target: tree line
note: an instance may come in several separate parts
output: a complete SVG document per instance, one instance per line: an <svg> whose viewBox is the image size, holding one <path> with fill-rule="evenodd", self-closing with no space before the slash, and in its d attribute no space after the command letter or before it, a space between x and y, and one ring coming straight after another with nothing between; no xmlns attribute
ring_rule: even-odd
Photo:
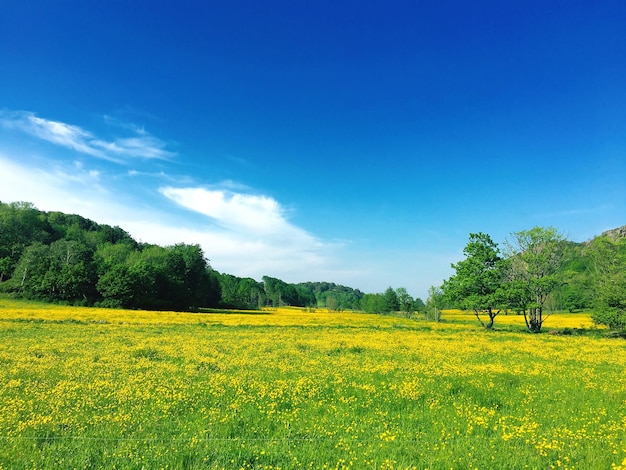
<svg viewBox="0 0 626 470"><path fill-rule="evenodd" d="M486 233L472 233L464 250L465 259L453 264L454 274L439 287L431 287L426 302L410 296L405 288L388 288L385 292L366 294L357 289L326 282L289 283L266 275L260 281L219 272L213 269L199 245L181 244L164 247L138 242L122 229L98 223L77 215L40 211L27 202L0 203L0 291L27 298L72 304L139 309L186 311L207 308L257 309L267 306L295 306L311 308L326 308L332 311L357 310L379 314L402 312L408 315L415 311L423 312L429 319L438 319L442 309L454 307L472 311L483 326L491 329L498 314L515 312L524 316L529 331L540 332L547 316L558 310L593 309L593 320L616 329L626 329L626 228L605 233L586 243L572 243L555 229L538 227L512 234L501 249Z"/></svg>
<svg viewBox="0 0 626 470"><path fill-rule="evenodd" d="M411 298L403 288L378 294L365 294L357 289L326 282L311 282L292 284L266 275L259 281L219 272L213 269L199 245L179 244L165 247L138 242L120 227L100 224L79 215L40 211L27 202L0 203L0 291L31 299L80 305L136 309L187 311L208 308L255 309L267 306L293 306L328 309L334 311L350 309L378 313L406 310L420 305L421 301Z"/></svg>
<svg viewBox="0 0 626 470"><path fill-rule="evenodd" d="M614 329L626 329L626 238L613 232L603 234L586 243L578 244L569 241L553 227L536 227L532 229L513 233L505 243L503 251L486 233L472 233L464 250L465 258L452 266L455 272L440 288L432 290L429 301L434 299L443 304L472 311L480 323L486 328L492 328L496 317L503 312L516 312L523 315L528 329L533 332L540 332L546 318L555 311L563 309L573 310L587 308L593 309L592 317L596 323L604 324Z"/></svg>

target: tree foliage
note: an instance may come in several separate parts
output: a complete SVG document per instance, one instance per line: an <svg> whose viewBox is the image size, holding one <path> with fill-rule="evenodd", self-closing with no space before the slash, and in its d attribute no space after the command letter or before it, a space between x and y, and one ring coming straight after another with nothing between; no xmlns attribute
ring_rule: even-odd
<svg viewBox="0 0 626 470"><path fill-rule="evenodd" d="M49 301L131 308L185 310L214 305L219 301L219 284L199 245L181 244L168 247L139 244L120 228L101 225L77 215L39 211L27 203L0 204L0 279L2 290L26 297Z"/></svg>
<svg viewBox="0 0 626 470"><path fill-rule="evenodd" d="M593 262L594 272L594 280L595 306L592 317L596 323L606 325L613 329L620 330L626 330L626 239L614 240L607 236L601 236L592 241L589 247L589 252Z"/></svg>
<svg viewBox="0 0 626 470"><path fill-rule="evenodd" d="M502 287L508 263L500 255L499 248L489 235L482 233L470 233L469 241L464 250L465 259L451 266L456 273L443 283L442 290L445 297L453 304L461 308L473 311L476 317L482 326L489 329L493 327L495 317L498 315L504 303ZM481 319L481 314L486 314L488 318L486 322Z"/></svg>
<svg viewBox="0 0 626 470"><path fill-rule="evenodd" d="M456 272L438 288L430 288L426 303L411 297L405 288L389 288L382 293L366 294L356 289L327 282L288 283L274 277L264 276L261 281L219 273L212 269L200 246L181 243L166 247L139 243L121 228L100 224L78 215L39 211L31 203L17 202L7 204L0 202L0 291L23 297L65 303L131 308L185 310L212 307L251 309L273 306L321 307L334 311L349 309L378 313L424 311L429 318L438 319L443 308L451 305L472 310L486 328L492 327L496 316L504 309L523 313L530 331L539 332L548 314L557 309L573 310L594 307L594 321L618 329L626 329L626 226L586 243L568 242L555 228L537 228L512 234L504 256L490 237L483 233L472 234L464 251L465 258L452 266Z"/></svg>
<svg viewBox="0 0 626 470"><path fill-rule="evenodd" d="M513 233L508 243L509 258L511 263L510 278L515 288L516 300L523 309L526 325L531 332L540 332L544 321L550 315L543 311L549 295L566 282L561 269L564 264L565 256L565 237L552 227L535 227L529 230Z"/></svg>

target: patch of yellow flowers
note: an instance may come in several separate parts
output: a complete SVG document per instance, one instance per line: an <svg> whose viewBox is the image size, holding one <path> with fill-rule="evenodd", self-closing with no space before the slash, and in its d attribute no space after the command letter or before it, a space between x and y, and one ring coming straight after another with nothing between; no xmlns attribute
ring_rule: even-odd
<svg viewBox="0 0 626 470"><path fill-rule="evenodd" d="M626 347L623 341L589 336L535 335L508 331L486 332L479 328L473 316L462 312L445 312L441 323L389 316L282 308L250 313L185 313L132 311L54 306L0 300L0 468L11 466L41 468L99 466L103 467L198 468L491 468L506 466L517 468L624 468L626 455ZM551 327L581 327L589 317L553 315Z"/></svg>

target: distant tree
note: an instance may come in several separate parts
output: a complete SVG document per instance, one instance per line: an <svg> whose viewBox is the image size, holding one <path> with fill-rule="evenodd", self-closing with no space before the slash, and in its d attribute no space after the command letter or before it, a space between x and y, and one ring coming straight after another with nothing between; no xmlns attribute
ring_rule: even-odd
<svg viewBox="0 0 626 470"><path fill-rule="evenodd" d="M361 304L361 300L364 294L360 290L328 282L306 282L295 285L299 291L301 296L307 300L304 306L312 306L327 307L327 297L332 296L337 300L337 309L358 309L362 308Z"/></svg>
<svg viewBox="0 0 626 470"><path fill-rule="evenodd" d="M368 313L374 313L378 314L382 313L386 313L386 301L384 295L379 293L368 293L363 296L361 300L361 309Z"/></svg>
<svg viewBox="0 0 626 470"><path fill-rule="evenodd" d="M413 306L413 310L419 312L423 312L425 307L425 305L424 301L420 298L415 298L414 301Z"/></svg>
<svg viewBox="0 0 626 470"><path fill-rule="evenodd" d="M13 270L13 261L10 256L5 256L0 258L0 283L9 278Z"/></svg>
<svg viewBox="0 0 626 470"><path fill-rule="evenodd" d="M396 291L392 287L388 287L383 295L384 299L384 313L396 312L400 309L400 305Z"/></svg>
<svg viewBox="0 0 626 470"><path fill-rule="evenodd" d="M495 317L500 313L502 306L502 285L504 281L506 262L500 255L499 248L489 235L482 233L470 233L469 241L464 249L465 259L452 266L456 273L443 283L442 290L446 298L455 305L464 309L473 311L480 324L485 328L489 329L493 327ZM481 315L487 315L488 320L481 319Z"/></svg>
<svg viewBox="0 0 626 470"><path fill-rule="evenodd" d="M210 274L211 268L209 263L205 256L203 251L198 244L188 244L180 243L168 248L170 256L170 260L174 260L174 265L181 270L178 275L182 280L182 295L180 307L186 309L190 309L195 310L200 307L207 306L214 302L215 294L215 285Z"/></svg>
<svg viewBox="0 0 626 470"><path fill-rule="evenodd" d="M278 307L283 305L282 292L283 291L282 286L284 283L282 280L268 276L263 276L262 279L264 287L264 290L266 294L267 302L271 302L272 307Z"/></svg>
<svg viewBox="0 0 626 470"><path fill-rule="evenodd" d="M441 311L445 304L444 296L443 291L439 288L435 286L431 286L428 290L428 296L425 305L424 309L425 313L425 318L428 320L439 322L441 318Z"/></svg>
<svg viewBox="0 0 626 470"><path fill-rule="evenodd" d="M407 315L408 315L412 312L414 304L414 300L404 287L396 288L396 296L398 300L399 305L399 309Z"/></svg>
<svg viewBox="0 0 626 470"><path fill-rule="evenodd" d="M338 307L337 299L334 296L330 295L326 297L326 306L329 311L337 311Z"/></svg>
<svg viewBox="0 0 626 470"><path fill-rule="evenodd" d="M532 332L540 332L544 321L549 316L543 310L549 295L565 282L561 271L565 258L565 237L552 227L544 228L536 226L532 229L513 233L507 244L511 267L511 278L520 302L524 307L524 316L527 327Z"/></svg>
<svg viewBox="0 0 626 470"><path fill-rule="evenodd" d="M138 277L124 263L113 266L101 275L97 282L96 287L102 298L99 306L114 308L129 308L138 307L139 303L136 298L139 292L138 283Z"/></svg>

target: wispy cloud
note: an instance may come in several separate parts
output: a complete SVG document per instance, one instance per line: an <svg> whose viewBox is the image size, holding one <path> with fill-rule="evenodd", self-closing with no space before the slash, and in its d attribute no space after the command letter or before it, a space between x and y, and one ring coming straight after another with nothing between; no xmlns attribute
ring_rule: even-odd
<svg viewBox="0 0 626 470"><path fill-rule="evenodd" d="M134 126L127 128L134 134L130 137L119 137L109 140L99 138L92 133L76 125L46 119L36 116L33 112L0 110L0 125L6 128L20 131L42 140L91 156L119 163L124 162L125 158L131 157L136 158L169 160L177 154L166 150L166 143L151 135L142 128Z"/></svg>

